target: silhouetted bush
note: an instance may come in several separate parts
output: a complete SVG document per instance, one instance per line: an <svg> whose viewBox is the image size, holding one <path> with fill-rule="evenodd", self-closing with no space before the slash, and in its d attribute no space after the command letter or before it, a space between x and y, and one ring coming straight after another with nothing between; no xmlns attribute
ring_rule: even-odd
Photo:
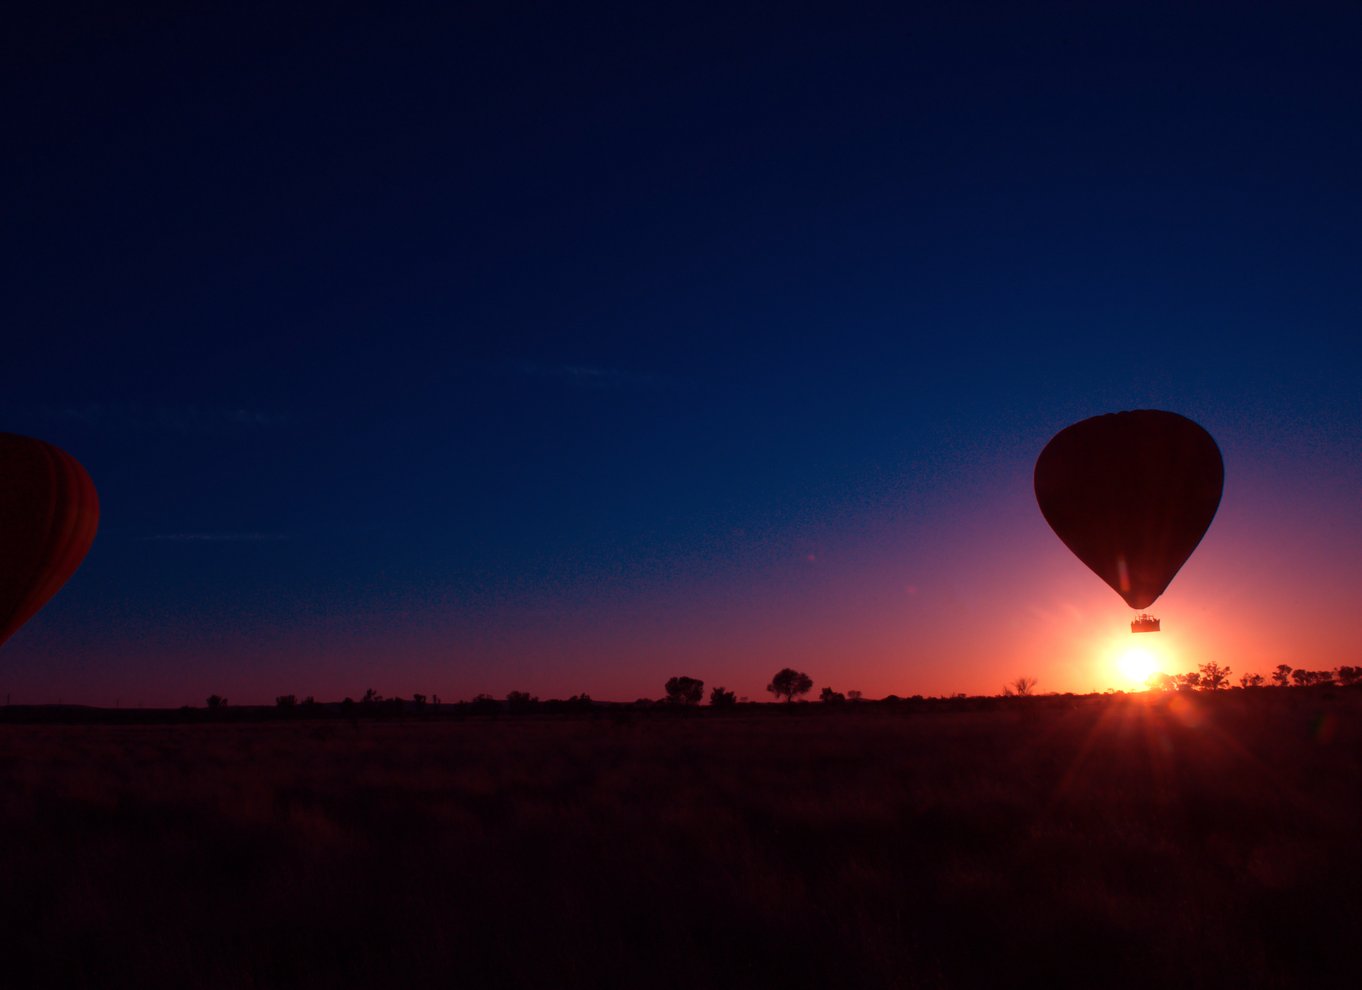
<svg viewBox="0 0 1362 990"><path fill-rule="evenodd" d="M539 699L525 691L510 691L506 697L507 707L510 712L518 714L532 710L538 705Z"/></svg>
<svg viewBox="0 0 1362 990"><path fill-rule="evenodd" d="M715 686L712 690L710 696L710 706L716 708L730 708L736 706L736 695L734 691L728 690L721 686Z"/></svg>
<svg viewBox="0 0 1362 990"><path fill-rule="evenodd" d="M469 705L470 711L474 714L495 714L500 712L501 708L501 704L494 698L487 694L479 694L473 698Z"/></svg>
<svg viewBox="0 0 1362 990"><path fill-rule="evenodd" d="M228 706L228 699L213 693L206 700L206 707L211 711L216 711L224 709Z"/></svg>
<svg viewBox="0 0 1362 990"><path fill-rule="evenodd" d="M1152 690L1164 691L1167 692L1176 690L1178 686L1176 675L1171 675L1164 672L1157 672L1149 676L1145 683Z"/></svg>
<svg viewBox="0 0 1362 990"><path fill-rule="evenodd" d="M836 692L830 686L824 687L820 695L820 700L826 704L841 704L846 702L846 695L840 692Z"/></svg>
<svg viewBox="0 0 1362 990"><path fill-rule="evenodd" d="M291 709L295 708L297 704L297 700L296 696L292 694L277 696L275 700L276 707L280 709Z"/></svg>
<svg viewBox="0 0 1362 990"><path fill-rule="evenodd" d="M690 706L698 705L703 698L704 681L686 676L677 676L671 678L666 682L665 689L667 701L672 704Z"/></svg>

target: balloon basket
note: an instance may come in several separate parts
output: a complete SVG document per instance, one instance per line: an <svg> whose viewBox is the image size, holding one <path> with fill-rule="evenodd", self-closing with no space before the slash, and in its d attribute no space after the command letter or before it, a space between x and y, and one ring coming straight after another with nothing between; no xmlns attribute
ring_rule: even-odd
<svg viewBox="0 0 1362 990"><path fill-rule="evenodd" d="M1146 612L1137 616L1130 624L1132 633L1160 632L1160 620Z"/></svg>

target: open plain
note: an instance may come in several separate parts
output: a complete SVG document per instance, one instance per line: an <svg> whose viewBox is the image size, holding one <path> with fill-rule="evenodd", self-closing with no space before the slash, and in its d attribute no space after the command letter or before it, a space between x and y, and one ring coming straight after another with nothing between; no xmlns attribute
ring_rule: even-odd
<svg viewBox="0 0 1362 990"><path fill-rule="evenodd" d="M1352 928L1362 906L1362 693L1348 690L1266 689L1219 693L741 707L731 712L609 709L578 715L249 720L194 724L0 724L0 834L7 864L0 908L8 986L496 986L501 987L1004 986L1042 975L1053 985L1317 986L1356 967Z"/></svg>

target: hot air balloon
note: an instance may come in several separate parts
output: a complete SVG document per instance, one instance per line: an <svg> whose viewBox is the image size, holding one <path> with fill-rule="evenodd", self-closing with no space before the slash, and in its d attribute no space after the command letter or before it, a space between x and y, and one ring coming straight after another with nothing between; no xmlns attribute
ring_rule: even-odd
<svg viewBox="0 0 1362 990"><path fill-rule="evenodd" d="M98 523L98 500L93 483L81 465L67 453L41 440L0 432L0 645L4 642L59 590L79 565L93 541Z"/></svg>
<svg viewBox="0 0 1362 990"><path fill-rule="evenodd" d="M1134 609L1145 610L1160 596L1200 542L1218 509L1223 487L1223 460L1214 439L1196 422L1170 411L1140 410L1092 417L1067 427L1051 438L1036 462L1033 484L1043 517L1068 548ZM1134 619L1131 632L1159 631L1159 621L1146 613Z"/></svg>

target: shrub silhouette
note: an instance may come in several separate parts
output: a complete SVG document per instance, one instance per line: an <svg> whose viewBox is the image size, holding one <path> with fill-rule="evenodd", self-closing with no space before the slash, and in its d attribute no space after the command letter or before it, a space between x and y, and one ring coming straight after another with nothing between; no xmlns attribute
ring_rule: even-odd
<svg viewBox="0 0 1362 990"><path fill-rule="evenodd" d="M219 710L228 707L228 699L213 693L206 700L206 705L209 710Z"/></svg>
<svg viewBox="0 0 1362 990"><path fill-rule="evenodd" d="M784 697L787 703L791 702L795 696L806 694L812 689L813 681L806 673L796 671L791 668L783 668L773 678L772 682L767 686L767 690L777 697Z"/></svg>
<svg viewBox="0 0 1362 990"><path fill-rule="evenodd" d="M1037 678L1029 676L1020 676L1004 687L1003 694L1008 697L1014 696L1021 697L1028 696L1032 694L1037 683Z"/></svg>
<svg viewBox="0 0 1362 990"><path fill-rule="evenodd" d="M276 708L285 709L293 709L297 704L297 700L296 695L290 694L275 697Z"/></svg>
<svg viewBox="0 0 1362 990"><path fill-rule="evenodd" d="M528 711L538 706L539 699L525 691L510 691L506 697L507 707L512 712L519 713Z"/></svg>
<svg viewBox="0 0 1362 990"><path fill-rule="evenodd" d="M669 679L666 683L665 688L667 701L673 704L689 706L698 705L703 698L704 681L686 676L677 676Z"/></svg>
<svg viewBox="0 0 1362 990"><path fill-rule="evenodd" d="M715 686L712 690L710 696L710 706L717 708L726 708L736 706L736 695L734 691L728 690L721 686Z"/></svg>
<svg viewBox="0 0 1362 990"><path fill-rule="evenodd" d="M820 695L820 700L826 704L839 704L846 702L846 695L840 692L836 692L830 686L824 687Z"/></svg>

